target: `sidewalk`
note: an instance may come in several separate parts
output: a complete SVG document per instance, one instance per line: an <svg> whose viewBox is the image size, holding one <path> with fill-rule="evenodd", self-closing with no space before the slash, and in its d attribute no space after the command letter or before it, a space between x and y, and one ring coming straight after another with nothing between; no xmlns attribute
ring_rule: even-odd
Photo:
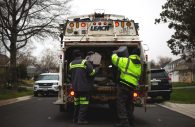
<svg viewBox="0 0 195 127"><path fill-rule="evenodd" d="M190 117L194 119L195 119L195 104L181 104L169 102L165 102L161 104L158 104L163 107L167 108L173 111L175 111Z"/></svg>
<svg viewBox="0 0 195 127"><path fill-rule="evenodd" d="M4 105L6 105L18 102L30 99L32 96L23 96L25 97L20 97L12 99L4 100L0 100L0 107Z"/></svg>

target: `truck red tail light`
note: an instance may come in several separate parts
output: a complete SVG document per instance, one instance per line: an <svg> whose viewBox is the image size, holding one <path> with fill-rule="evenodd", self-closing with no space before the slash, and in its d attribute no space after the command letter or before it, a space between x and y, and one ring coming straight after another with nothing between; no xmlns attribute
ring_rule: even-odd
<svg viewBox="0 0 195 127"><path fill-rule="evenodd" d="M119 26L119 22L117 20L115 23L115 27L118 27Z"/></svg>
<svg viewBox="0 0 195 127"><path fill-rule="evenodd" d="M138 92L134 91L133 94L134 99L135 98L138 97Z"/></svg>
<svg viewBox="0 0 195 127"><path fill-rule="evenodd" d="M81 27L85 27L86 25L85 21L84 23L83 21L81 24Z"/></svg>
<svg viewBox="0 0 195 127"><path fill-rule="evenodd" d="M70 96L74 96L75 94L76 93L72 90L70 90L69 94Z"/></svg>

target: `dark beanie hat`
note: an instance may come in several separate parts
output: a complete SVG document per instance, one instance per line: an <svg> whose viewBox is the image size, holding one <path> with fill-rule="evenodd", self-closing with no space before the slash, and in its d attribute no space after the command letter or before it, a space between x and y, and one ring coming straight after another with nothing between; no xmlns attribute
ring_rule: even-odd
<svg viewBox="0 0 195 127"><path fill-rule="evenodd" d="M138 48L134 48L131 53L131 55L136 55L140 56L140 49Z"/></svg>
<svg viewBox="0 0 195 127"><path fill-rule="evenodd" d="M81 55L81 51L77 49L73 50L73 56L76 57L80 57Z"/></svg>

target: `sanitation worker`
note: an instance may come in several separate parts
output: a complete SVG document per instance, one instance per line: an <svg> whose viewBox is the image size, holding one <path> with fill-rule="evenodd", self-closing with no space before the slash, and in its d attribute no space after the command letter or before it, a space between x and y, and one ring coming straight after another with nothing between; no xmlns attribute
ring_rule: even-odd
<svg viewBox="0 0 195 127"><path fill-rule="evenodd" d="M113 51L112 59L112 63L117 67L120 72L120 73L117 85L117 112L119 120L119 123L114 126L117 127L130 127L131 124L133 124L131 118L133 115L133 92L134 88L136 88L138 84L139 78L141 74L140 52L140 50L141 49L137 48L133 50L129 56L130 57L120 57L117 55L118 51L118 50Z"/></svg>
<svg viewBox="0 0 195 127"><path fill-rule="evenodd" d="M80 50L74 50L73 52L74 60L69 64L69 68L71 76L71 83L73 88L75 92L74 103L74 108L73 123L84 124L88 124L87 118L88 104L89 106L90 91L91 85L88 80L93 76L94 76L96 72L91 63L85 59L82 58L82 54Z"/></svg>

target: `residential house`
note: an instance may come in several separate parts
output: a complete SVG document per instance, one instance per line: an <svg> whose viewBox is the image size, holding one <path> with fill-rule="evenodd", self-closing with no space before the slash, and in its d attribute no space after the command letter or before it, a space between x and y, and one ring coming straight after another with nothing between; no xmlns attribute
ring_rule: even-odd
<svg viewBox="0 0 195 127"><path fill-rule="evenodd" d="M164 68L168 73L172 80L172 82L180 82L191 83L195 81L195 59L191 59L187 61L181 58L171 62L164 67Z"/></svg>
<svg viewBox="0 0 195 127"><path fill-rule="evenodd" d="M2 82L6 81L6 77L8 73L9 59L10 58L5 55L1 54L0 54L0 82Z"/></svg>

